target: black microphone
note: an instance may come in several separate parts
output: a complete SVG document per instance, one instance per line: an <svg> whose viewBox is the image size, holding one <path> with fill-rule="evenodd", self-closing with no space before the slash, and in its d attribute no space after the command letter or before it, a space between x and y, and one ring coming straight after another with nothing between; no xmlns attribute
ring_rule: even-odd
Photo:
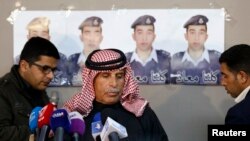
<svg viewBox="0 0 250 141"><path fill-rule="evenodd" d="M108 136L109 141L120 141L120 139L118 133L114 131L115 132L111 132Z"/></svg>

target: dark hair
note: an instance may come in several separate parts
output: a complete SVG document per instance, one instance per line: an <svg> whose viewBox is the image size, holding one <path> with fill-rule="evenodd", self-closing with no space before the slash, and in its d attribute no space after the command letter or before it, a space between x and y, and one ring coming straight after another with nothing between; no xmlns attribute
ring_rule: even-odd
<svg viewBox="0 0 250 141"><path fill-rule="evenodd" d="M54 57L56 59L60 59L59 53L57 49L54 44L49 41L49 40L39 37L32 37L25 44L20 56L20 60L26 60L28 62L34 62L39 60L41 56L45 56Z"/></svg>
<svg viewBox="0 0 250 141"><path fill-rule="evenodd" d="M235 72L243 71L250 75L250 46L246 44L238 44L240 45L235 45L228 49L222 53L219 59L219 63L225 63L228 67L230 71Z"/></svg>

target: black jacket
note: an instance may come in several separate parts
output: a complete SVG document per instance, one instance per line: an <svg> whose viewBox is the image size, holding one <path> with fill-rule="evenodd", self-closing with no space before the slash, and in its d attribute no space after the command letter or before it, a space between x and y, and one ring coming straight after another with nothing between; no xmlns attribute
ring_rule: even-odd
<svg viewBox="0 0 250 141"><path fill-rule="evenodd" d="M0 141L28 141L30 136L29 123L29 116L33 108L40 106L42 107L49 103L49 99L45 91L36 90L29 86L21 77L18 72L18 66L14 65L11 69L11 71L5 75L0 79L0 110L1 108L0 116Z"/></svg>
<svg viewBox="0 0 250 141"><path fill-rule="evenodd" d="M245 124L250 125L250 114L249 110L250 104L250 92L249 90L245 98L246 99L244 99L240 102L235 105L228 110L225 120L225 124Z"/></svg>

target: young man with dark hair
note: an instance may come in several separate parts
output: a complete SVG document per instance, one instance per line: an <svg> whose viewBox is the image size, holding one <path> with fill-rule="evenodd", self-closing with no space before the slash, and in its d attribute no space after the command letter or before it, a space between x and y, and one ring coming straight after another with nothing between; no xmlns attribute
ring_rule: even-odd
<svg viewBox="0 0 250 141"><path fill-rule="evenodd" d="M220 65L221 75L222 73L221 79L221 83L225 88L225 89L229 95L230 94L233 98L235 98L236 105L230 108L227 113L225 120L225 124L250 124L250 113L249 109L250 105L250 55L250 46L245 44L241 44L230 47L229 49L222 53L219 59Z"/></svg>
<svg viewBox="0 0 250 141"><path fill-rule="evenodd" d="M56 70L58 61L61 58L57 49L49 40L39 37L33 37L27 41L22 51L20 56L20 60L18 65L13 65L9 73L0 78L0 107L1 111L0 118L0 140L3 141L28 141L31 134L29 127L29 117L32 109L38 106L42 107L49 103L49 99L46 93L45 89L47 88L54 76L54 71Z"/></svg>

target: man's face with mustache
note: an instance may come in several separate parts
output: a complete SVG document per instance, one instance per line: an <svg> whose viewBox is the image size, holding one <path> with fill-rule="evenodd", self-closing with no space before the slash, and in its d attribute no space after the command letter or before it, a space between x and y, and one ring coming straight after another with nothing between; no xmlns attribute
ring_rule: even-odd
<svg viewBox="0 0 250 141"><path fill-rule="evenodd" d="M114 70L116 71L103 72L99 73L94 80L94 88L96 101L105 104L114 104L118 102L119 102L121 96L125 81L125 70Z"/></svg>

